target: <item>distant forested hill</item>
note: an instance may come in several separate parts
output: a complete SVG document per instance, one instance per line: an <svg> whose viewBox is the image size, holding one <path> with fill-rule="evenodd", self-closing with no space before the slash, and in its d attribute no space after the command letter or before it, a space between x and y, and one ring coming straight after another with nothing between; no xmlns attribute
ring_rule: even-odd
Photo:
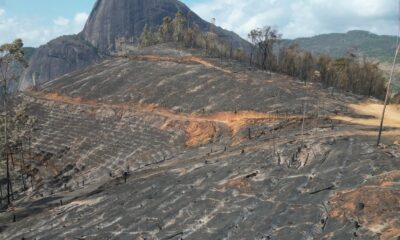
<svg viewBox="0 0 400 240"><path fill-rule="evenodd" d="M350 52L376 59L383 62L390 62L394 56L395 46L397 40L395 36L382 35L378 35L365 31L356 30L345 33L339 33L325 34L307 38L300 38L292 40L284 40L283 44L285 45L298 44L300 48L305 49L314 53L325 53L335 58L341 57Z"/></svg>

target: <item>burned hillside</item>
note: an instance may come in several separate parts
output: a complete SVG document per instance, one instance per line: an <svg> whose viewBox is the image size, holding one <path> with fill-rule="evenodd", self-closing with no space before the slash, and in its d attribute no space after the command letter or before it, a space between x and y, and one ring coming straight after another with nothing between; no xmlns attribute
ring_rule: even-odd
<svg viewBox="0 0 400 240"><path fill-rule="evenodd" d="M398 218L400 192L398 188L400 147L398 141L400 123L393 118L384 133L384 146L376 147L378 119L374 108L368 112L359 111L357 107L363 104L379 105L377 101L348 93L334 92L315 83L305 84L287 76L276 74L269 75L237 62L202 56L194 51L177 50L164 46L153 46L129 55L106 60L98 64L50 81L39 90L25 92L18 97L29 103L31 113L38 121L32 139L32 153L35 157L30 164L37 171L26 191L19 192L20 182L15 178L16 200L11 208L0 214L1 232L3 239L277 239L396 239L400 234L400 222ZM391 115L400 114L397 107L389 110Z"/></svg>

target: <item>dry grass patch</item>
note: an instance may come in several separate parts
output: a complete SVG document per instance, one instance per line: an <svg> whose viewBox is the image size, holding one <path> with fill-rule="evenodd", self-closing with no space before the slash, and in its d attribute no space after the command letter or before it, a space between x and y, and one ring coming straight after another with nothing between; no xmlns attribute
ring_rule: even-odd
<svg viewBox="0 0 400 240"><path fill-rule="evenodd" d="M215 124L211 122L198 122L190 121L186 129L187 138L186 143L186 145L192 147L207 144L214 138L217 132L217 128Z"/></svg>

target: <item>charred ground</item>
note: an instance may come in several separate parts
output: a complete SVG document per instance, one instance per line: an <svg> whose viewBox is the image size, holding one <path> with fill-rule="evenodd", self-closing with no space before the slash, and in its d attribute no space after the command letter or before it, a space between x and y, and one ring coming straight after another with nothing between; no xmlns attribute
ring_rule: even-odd
<svg viewBox="0 0 400 240"><path fill-rule="evenodd" d="M0 214L1 232L3 239L266 239L396 239L400 234L399 207L400 147L394 143L399 135L400 124L393 120L385 132L384 147L376 147L376 112L357 111L359 104L380 104L352 94L333 92L316 84L307 85L285 76L257 71L239 63L204 57L194 51L177 50L164 46L154 46L123 57L109 59L97 65L64 76L46 83L40 91L29 91L20 96L29 102L31 111L39 119L33 140L35 157L30 164L37 169L33 187L26 192L20 192L13 207ZM129 176L125 184L123 174L129 167ZM394 106L390 114L398 114L398 109ZM14 214L17 221L12 223Z"/></svg>

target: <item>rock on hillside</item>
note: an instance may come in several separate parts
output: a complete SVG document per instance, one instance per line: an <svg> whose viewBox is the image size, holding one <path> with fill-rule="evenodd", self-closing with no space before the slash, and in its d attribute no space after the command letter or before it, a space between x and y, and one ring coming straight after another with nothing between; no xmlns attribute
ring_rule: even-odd
<svg viewBox="0 0 400 240"><path fill-rule="evenodd" d="M11 76L15 76L17 78L21 77L21 76L25 70L24 66L20 64L13 64L11 67L9 75ZM35 52L36 50L36 48L29 47L25 47L23 48L24 54L24 58L26 62L30 62L29 61ZM11 92L15 92L18 88L18 82L16 81L11 81L7 84L9 84L9 91Z"/></svg>
<svg viewBox="0 0 400 240"><path fill-rule="evenodd" d="M50 79L52 79L73 71L90 65L96 62L101 58L96 49L91 44L79 37L73 35L71 36L64 36L56 39L37 49L29 62L29 67L24 72L21 78L20 89L25 89L34 85L34 80L38 85Z"/></svg>
<svg viewBox="0 0 400 240"><path fill-rule="evenodd" d="M104 56L112 53L115 49L115 44L118 39L124 38L134 42L141 33L146 23L151 27L155 27L161 24L164 17L169 16L174 16L179 10L187 15L190 11L192 15L190 22L198 24L203 31L208 31L210 24L202 19L194 13L185 5L179 1L173 0L98 0L82 32L75 36L65 36L54 40L39 48L30 60L30 67L24 73L22 77L20 89L24 90L32 85L33 81L33 74L37 72L37 83L42 83L79 69L81 69L96 62L100 57L98 52ZM216 28L216 32L221 38L231 42L236 47L248 48L248 42L244 40L234 33L220 28Z"/></svg>
<svg viewBox="0 0 400 240"><path fill-rule="evenodd" d="M191 15L189 22L191 24L196 23L204 31L208 31L210 24L202 19L188 8L185 4L177 0L98 0L81 35L95 46L106 52L115 50L115 39L124 38L134 41L142 32L146 23L150 28L154 28L160 25L166 16L174 17L177 11L181 11L186 17L190 11ZM232 41L235 46L246 48L249 44L233 32L227 31L221 28L217 28L217 34L228 41Z"/></svg>

